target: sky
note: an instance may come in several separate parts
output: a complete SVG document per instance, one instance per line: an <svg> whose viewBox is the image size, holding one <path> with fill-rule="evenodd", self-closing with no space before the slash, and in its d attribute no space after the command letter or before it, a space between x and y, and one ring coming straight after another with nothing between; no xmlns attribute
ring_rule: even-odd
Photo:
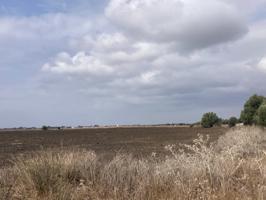
<svg viewBox="0 0 266 200"><path fill-rule="evenodd" d="M192 122L199 121L203 113L213 111L223 118L238 116L247 98L254 94L266 95L266 0L96 0L0 0L0 128L7 127L54 125L129 124L146 124Z"/></svg>

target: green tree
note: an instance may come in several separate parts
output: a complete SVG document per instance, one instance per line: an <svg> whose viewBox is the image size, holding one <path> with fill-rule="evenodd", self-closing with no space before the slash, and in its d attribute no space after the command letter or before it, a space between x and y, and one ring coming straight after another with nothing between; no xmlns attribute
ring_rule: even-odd
<svg viewBox="0 0 266 200"><path fill-rule="evenodd" d="M215 125L219 124L220 121L216 113L212 112L207 112L209 113L205 113L202 117L201 121L201 125L205 128L210 128L214 126Z"/></svg>
<svg viewBox="0 0 266 200"><path fill-rule="evenodd" d="M256 116L258 108L266 101L265 97L256 95L254 95L250 97L244 105L244 108L241 113L240 117L242 122L246 125L251 125L256 123Z"/></svg>
<svg viewBox="0 0 266 200"><path fill-rule="evenodd" d="M230 118L228 123L229 127L233 127L236 126L236 125L238 121L239 120L235 117L232 117Z"/></svg>
<svg viewBox="0 0 266 200"><path fill-rule="evenodd" d="M229 120L227 119L222 119L222 124L224 125L228 125L229 124Z"/></svg>
<svg viewBox="0 0 266 200"><path fill-rule="evenodd" d="M266 104L262 104L259 108L257 114L257 116L258 124L262 126L266 126Z"/></svg>
<svg viewBox="0 0 266 200"><path fill-rule="evenodd" d="M44 126L46 125L42 126L42 130L47 131L48 130L48 126Z"/></svg>

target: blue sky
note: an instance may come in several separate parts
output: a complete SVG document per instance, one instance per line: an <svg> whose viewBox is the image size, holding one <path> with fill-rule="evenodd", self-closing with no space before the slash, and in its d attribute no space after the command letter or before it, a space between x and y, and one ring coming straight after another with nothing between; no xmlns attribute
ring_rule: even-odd
<svg viewBox="0 0 266 200"><path fill-rule="evenodd" d="M2 0L1 3L1 15L24 16L34 16L43 14L47 13L66 12L77 12L83 11L87 13L96 13L104 9L104 5L105 6L107 1L105 0L98 1L96 0L79 0L75 1L69 0L34 0L27 0L23 1L15 0Z"/></svg>
<svg viewBox="0 0 266 200"><path fill-rule="evenodd" d="M245 100L254 93L266 95L266 11L266 0L208 0L204 1L188 0L74 0L0 0L0 127L55 125L104 124L139 124L178 122L193 122L199 120L203 112L213 111L222 117L238 116Z"/></svg>

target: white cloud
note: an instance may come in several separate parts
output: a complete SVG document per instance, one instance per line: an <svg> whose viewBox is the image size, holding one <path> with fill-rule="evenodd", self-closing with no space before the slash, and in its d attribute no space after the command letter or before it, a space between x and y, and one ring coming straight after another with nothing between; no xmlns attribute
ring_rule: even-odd
<svg viewBox="0 0 266 200"><path fill-rule="evenodd" d="M142 62L151 61L167 52L167 46L161 45L155 43L143 42L135 42L137 43L128 44L127 49L114 51L108 55L107 55L106 59L110 61L112 63L120 64L124 63L125 64L137 62Z"/></svg>
<svg viewBox="0 0 266 200"><path fill-rule="evenodd" d="M104 51L109 51L107 50L113 51L119 49L124 49L129 43L128 38L126 38L123 34L119 33L110 34L104 33L98 36L96 41L94 44L96 49L98 49Z"/></svg>
<svg viewBox="0 0 266 200"><path fill-rule="evenodd" d="M210 58L197 56L196 50L237 39L243 35L247 29L241 16L238 15L234 7L219 0L199 2L195 0L182 1L180 0L132 0L128 1L124 0L111 0L106 9L105 13L110 22L109 26L117 25L118 29L113 27L111 31L105 30L100 33L95 35L87 33L80 37L72 40L72 44L86 53L78 53L72 57L68 55L63 58L60 55L52 61L43 66L43 70L58 73L71 75L71 73L75 74L87 72L88 75L98 74L102 73L109 77L106 81L123 84L123 81L127 84L136 81L136 85L144 84L155 77L160 81L164 80L162 74L171 76L177 73L181 70L199 67L209 62ZM188 56L182 54L184 50L193 50ZM150 76L154 71L161 75Z"/></svg>
<svg viewBox="0 0 266 200"><path fill-rule="evenodd" d="M88 40L90 44L86 46L89 47L88 54L82 53L78 53L71 58L67 53L61 53L52 61L53 65L48 63L43 66L43 70L53 72L71 74L71 73L76 74L79 72L81 75L84 71L88 71L89 67L87 66L93 66L93 68L104 68L100 66L103 66L109 72L115 72L113 73L108 73L108 75L112 77L115 73L115 76L121 78L128 78L128 76L136 76L143 72L141 71L152 67L152 61L165 54L171 50L169 45L160 44L148 42L142 41L144 42L134 41L129 39L124 35L120 33L116 33L110 34L104 33L97 36L95 40L91 39ZM81 59L82 57L83 61L77 64L74 62L77 58Z"/></svg>
<svg viewBox="0 0 266 200"><path fill-rule="evenodd" d="M247 14L251 15L258 10L259 7L263 7L263 5L265 6L266 1L264 0L255 0L257 1L251 0L221 0L223 1L234 6L239 10L241 10L241 13L244 14L244 13Z"/></svg>
<svg viewBox="0 0 266 200"><path fill-rule="evenodd" d="M192 0L183 1L179 0L133 0L129 1L125 0L112 0L106 10L106 14L107 18L130 36L143 40L152 40L158 42L175 42L178 48L182 50L191 50L203 48L237 39L247 32L247 27L243 18L239 15L237 10L232 6L218 0L208 0L204 1Z"/></svg>
<svg viewBox="0 0 266 200"><path fill-rule="evenodd" d="M251 30L244 38L238 39L248 30L242 16L238 15L234 6L218 0L200 2L192 0L187 1L171 0L145 0L141 1L135 0L128 1L122 0L112 0L106 9L106 15L109 19L111 29L106 29L95 35L88 33L81 37L76 39L75 43L76 47L84 51L72 56L64 53L42 67L44 71L69 76L82 75L76 79L85 81L80 90L94 93L104 87L106 96L129 96L123 99L135 98L144 102L152 98L158 100L175 98L176 94L201 94L207 91L234 91L243 92L243 88L252 82L251 77L255 72L248 66L251 58L245 57L238 57L239 51L245 52L249 43L253 43L264 31L263 27L257 34L258 28L250 26ZM244 81L240 76L248 76ZM85 84L88 80L94 84ZM228 42L237 39L237 41Z"/></svg>
<svg viewBox="0 0 266 200"><path fill-rule="evenodd" d="M75 56L71 57L68 53L60 53L56 58L54 62L55 63L47 63L43 66L42 70L44 71L48 71L56 73L67 74L83 74L103 76L103 75L112 73L113 72L112 68L104 64L99 60L92 56L86 55L85 52L80 52L75 55Z"/></svg>
<svg viewBox="0 0 266 200"><path fill-rule="evenodd" d="M26 17L0 17L0 38L2 39L6 38L27 39L34 39L36 38L41 39L45 39L60 38L78 36L82 36L90 31L92 26L90 20L86 18L74 15L69 15L58 13L54 14L47 14L38 16Z"/></svg>
<svg viewBox="0 0 266 200"><path fill-rule="evenodd" d="M259 62L257 66L259 70L265 73L266 73L266 57L263 57Z"/></svg>

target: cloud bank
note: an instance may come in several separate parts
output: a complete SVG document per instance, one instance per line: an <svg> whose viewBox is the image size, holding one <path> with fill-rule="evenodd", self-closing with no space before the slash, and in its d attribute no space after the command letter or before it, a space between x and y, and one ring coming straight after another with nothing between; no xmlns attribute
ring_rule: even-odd
<svg viewBox="0 0 266 200"><path fill-rule="evenodd" d="M76 44L86 51L72 56L66 53L61 53L51 62L43 65L43 71L68 75L87 74L90 80L99 76L107 78L101 79L102 83L113 92L134 93L137 98L145 91L150 99L156 99L156 96L167 97L187 93L197 93L214 88L230 88L239 85L238 80L229 80L225 77L219 77L219 73L230 73L235 70L240 70L241 63L230 63L228 67L218 58L219 48L238 41L248 33L248 27L243 17L238 15L237 9L233 6L222 1L208 1L200 2L192 0L187 1L173 0L169 1L149 0L140 1L136 0L111 0L105 9L105 15L108 27L111 27L109 32L104 31L96 36L86 35Z"/></svg>
<svg viewBox="0 0 266 200"><path fill-rule="evenodd" d="M254 2L249 0L242 1L214 0L199 1L193 0L110 0L101 12L92 16L84 14L84 10L80 13L52 13L26 17L14 17L6 16L0 18L0 41L5 45L0 50L5 57L0 62L2 66L17 66L18 60L22 60L24 64L23 68L32 74L28 84L35 86L31 88L39 95L49 97L58 94L57 105L63 109L62 102L65 106L72 105L77 99L82 103L76 108L81 113L84 109L98 117L99 121L112 122L111 110L132 115L125 118L121 114L113 118L122 123L180 121L196 121L202 113L209 110L220 112L222 116L237 115L245 98L255 92L266 94L265 84L266 60L266 20L261 14L261 8L266 5L264 0ZM15 51L20 48L24 51Z"/></svg>

